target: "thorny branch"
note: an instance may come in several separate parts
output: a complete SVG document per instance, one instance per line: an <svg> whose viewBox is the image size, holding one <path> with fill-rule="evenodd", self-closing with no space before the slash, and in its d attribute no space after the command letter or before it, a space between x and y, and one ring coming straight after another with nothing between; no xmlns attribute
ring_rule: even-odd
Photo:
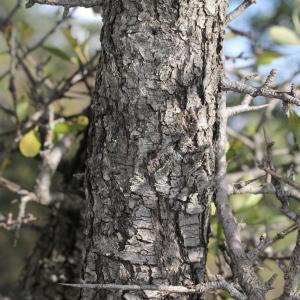
<svg viewBox="0 0 300 300"><path fill-rule="evenodd" d="M242 104L234 107L228 107L226 111L227 112L227 116L228 118L244 112L256 111L267 107L270 105L268 104L261 105L255 106L251 106Z"/></svg>
<svg viewBox="0 0 300 300"><path fill-rule="evenodd" d="M222 289L228 291L230 295L234 297L238 300L245 300L248 298L240 292L234 285L228 282L222 277L218 276L216 281L200 284L194 287L190 287L165 285L140 285L134 284L130 285L112 284L91 284L87 283L77 284L60 284L66 286L77 288L98 289L104 289L130 291L143 291L148 290L164 292L168 293L185 294L201 294L208 291L214 291L218 289Z"/></svg>
<svg viewBox="0 0 300 300"><path fill-rule="evenodd" d="M264 295L266 291L265 288L259 280L252 267L252 263L247 256L243 247L240 235L238 224L234 216L229 203L226 179L227 170L226 157L226 145L227 141L226 134L227 121L226 112L226 101L224 98L221 104L220 102L220 114L222 115L220 127L220 131L221 135L219 143L217 162L218 161L216 180L216 205L218 217L224 231L225 238L229 251L233 266L233 271L239 282L246 292L250 299L260 300L264 299Z"/></svg>
<svg viewBox="0 0 300 300"><path fill-rule="evenodd" d="M9 213L7 217L0 220L0 229L1 227L4 228L6 230L14 230L18 227L22 225L31 223L37 220L37 218L31 214L29 213L21 218L20 220L19 218L15 220L14 221L12 213Z"/></svg>
<svg viewBox="0 0 300 300"><path fill-rule="evenodd" d="M291 196L291 192L288 193L282 182L284 182L299 191L300 186L288 178L282 177L277 174L272 162L272 149L273 143L268 141L265 134L265 139L267 150L267 156L265 164L263 168L266 173L271 176L271 183L267 183L262 187L254 187L248 185L257 180L256 178L243 185L237 184L227 186L224 178L226 173L226 156L224 152L221 148L225 148L225 142L221 143L220 147L219 166L217 181L217 187L216 202L218 215L223 228L226 242L228 246L233 265L233 270L250 299L264 299L264 295L269 289L273 279L264 286L258 279L253 271L253 265L258 256L269 246L292 231L298 228L299 224L299 216L289 208L289 196ZM269 193L271 192L275 194L282 204L282 212L297 224L272 239L266 239L262 238L257 248L246 254L242 246L241 237L238 226L228 202L227 195L234 193L245 193L243 192ZM272 70L265 81L260 87L256 88L246 84L244 80L238 82L234 82L226 78L222 80L223 89L237 92L246 95L241 104L237 106L227 108L223 122L225 123L228 118L242 112L260 109L269 105L255 106L249 106L255 96L263 96L269 98L276 98L281 100L288 104L293 104L300 105L300 99L296 97L295 91L292 85L290 92L279 92L271 88L271 86L277 74L277 70ZM300 260L295 258L299 256L299 236L291 260L289 270L285 272L285 280L290 282L285 282L285 290L281 299L287 299L283 297L295 296L296 291L294 282L297 281L300 271ZM250 148L255 149L255 144L238 134L234 134L236 138L241 138L246 145L250 145ZM226 128L224 123L222 131L224 141ZM293 273L294 281L289 277L289 273ZM246 284L251 282L252 287Z"/></svg>
<svg viewBox="0 0 300 300"><path fill-rule="evenodd" d="M253 262L258 259L258 258L266 249L267 248L279 240L283 239L284 238L289 234L294 231L298 229L298 226L294 224L284 230L278 233L272 238L261 236L260 239L258 246L254 249L248 253L248 256Z"/></svg>
<svg viewBox="0 0 300 300"><path fill-rule="evenodd" d="M261 86L263 87L257 88L249 85L242 82L234 81L229 80L231 79L223 78L222 83L222 84L224 91L231 91L238 92L238 93L251 95L252 97L263 96L269 98L276 98L281 100L287 103L296 104L294 105L300 106L300 99L296 97L290 92L280 92L272 89L272 88Z"/></svg>

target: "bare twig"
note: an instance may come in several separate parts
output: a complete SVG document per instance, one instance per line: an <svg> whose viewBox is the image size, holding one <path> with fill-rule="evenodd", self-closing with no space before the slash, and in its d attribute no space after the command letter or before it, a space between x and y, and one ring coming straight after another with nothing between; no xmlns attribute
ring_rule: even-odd
<svg viewBox="0 0 300 300"><path fill-rule="evenodd" d="M269 106L269 104L265 104L263 105L252 106L246 105L239 105L231 107L229 107L226 109L226 113L228 118L244 112L248 112L260 110L265 108Z"/></svg>
<svg viewBox="0 0 300 300"><path fill-rule="evenodd" d="M0 221L0 227L1 227L7 230L13 230L20 225L28 224L37 220L36 217L29 213L20 220L19 219L15 220L14 221L12 213L9 213L6 219Z"/></svg>
<svg viewBox="0 0 300 300"><path fill-rule="evenodd" d="M102 5L103 1L104 0L28 0L26 4L27 9L28 8L32 7L35 4L43 4L50 5L68 7L66 8L75 7L84 7L88 8L89 7L93 7L97 6Z"/></svg>
<svg viewBox="0 0 300 300"><path fill-rule="evenodd" d="M241 187L240 183L236 183L234 184L228 184L228 193L229 195L236 194L243 194L247 193L256 194L275 194L275 190L274 186L270 183L260 184L259 185L255 184L247 185L242 185ZM284 186L284 190L288 196L293 198L298 201L300 201L300 193L296 190L291 187L287 186Z"/></svg>
<svg viewBox="0 0 300 300"><path fill-rule="evenodd" d="M227 168L226 161L226 142L227 144L226 134L227 120L225 112L226 108L226 100L224 98L219 105L221 117L220 130L221 135L218 146L217 163L216 186L216 203L217 213L224 232L226 242L228 246L230 255L233 265L233 271L237 278L241 286L245 291L249 299L264 300L265 288L262 284L252 268L252 263L248 258L243 247L240 235L239 228L229 203L226 179Z"/></svg>
<svg viewBox="0 0 300 300"><path fill-rule="evenodd" d="M296 297L298 285L298 280L300 273L300 230L298 230L297 240L296 243L293 253L289 262L289 266L287 270L284 275L285 283L284 287L284 291L280 299L282 300L289 299L292 297Z"/></svg>
<svg viewBox="0 0 300 300"><path fill-rule="evenodd" d="M251 33L252 32L248 32L242 31L238 29L234 28L230 26L228 26L228 29L234 34L240 35L241 36L246 37L251 40L255 39L254 38Z"/></svg>
<svg viewBox="0 0 300 300"><path fill-rule="evenodd" d="M49 205L52 200L52 196L50 190L51 181L52 177L56 170L62 158L66 152L71 146L75 139L74 135L71 134L66 136L56 145L52 149L48 150L42 154L43 161L40 167L40 171L36 179L35 192L37 196L40 203L44 205Z"/></svg>
<svg viewBox="0 0 300 300"><path fill-rule="evenodd" d="M225 25L228 25L232 20L236 18L241 14L250 6L255 3L256 3L256 0L244 0L239 6L227 15L225 21Z"/></svg>
<svg viewBox="0 0 300 300"><path fill-rule="evenodd" d="M16 247L20 236L20 232L22 224L22 219L23 221L26 217L26 211L27 203L32 200L31 198L27 196L23 196L22 198L21 196L18 212L18 214L16 228L14 242L14 247Z"/></svg>
<svg viewBox="0 0 300 300"><path fill-rule="evenodd" d="M227 134L232 137L239 140L244 144L249 147L249 148L254 150L256 146L254 142L249 138L241 133L236 131L230 127L228 125L227 130ZM228 109L227 107L226 111Z"/></svg>
<svg viewBox="0 0 300 300"><path fill-rule="evenodd" d="M294 224L278 233L272 238L261 236L260 241L257 247L248 253L248 257L253 261L257 260L257 259L265 250L267 248L276 242L284 238L293 231L298 229L298 226Z"/></svg>
<svg viewBox="0 0 300 300"><path fill-rule="evenodd" d="M272 185L270 184L266 184L262 186L252 185L240 186L238 182L237 184L229 184L228 187L228 193L229 195L236 194L242 194L246 193L257 194L263 194L274 193L274 189Z"/></svg>
<svg viewBox="0 0 300 300"><path fill-rule="evenodd" d="M266 79L263 85L262 84L262 88L270 88L274 81L278 73L279 72L275 69L272 69Z"/></svg>
<svg viewBox="0 0 300 300"><path fill-rule="evenodd" d="M235 92L247 94L253 96L253 97L262 96L269 98L276 98L288 103L291 103L300 106L300 99L293 96L288 93L290 92L280 92L276 90L274 90L270 88L259 88L253 87L247 84L237 81L235 82L230 80L226 78L223 78L222 82L223 88L226 91L233 91Z"/></svg>
<svg viewBox="0 0 300 300"><path fill-rule="evenodd" d="M11 94L14 106L14 109L16 121L18 124L18 118L16 114L17 102L17 96L15 80L16 74L16 48L15 33L14 29L12 29L10 35L10 37L8 41L10 56L10 73L9 86L9 90Z"/></svg>
<svg viewBox="0 0 300 300"><path fill-rule="evenodd" d="M6 18L0 22L0 30L2 30L2 27L6 26L10 21L11 19L19 9L21 6L21 0L17 0L17 2L13 8L8 14Z"/></svg>
<svg viewBox="0 0 300 300"><path fill-rule="evenodd" d="M265 163L267 167L264 167L264 169L268 170L267 174L270 175L270 181L273 185L275 189L275 193L277 198L281 203L281 211L289 218L300 225L300 218L298 214L293 211L289 208L289 197L285 190L283 185L282 182L283 180L278 178L278 176L276 176L276 170L273 164L272 159L272 148L274 144L273 142L269 140L266 134L265 130L264 129L264 133L266 145L266 156ZM289 182L293 183L293 181L285 178L285 182Z"/></svg>
<svg viewBox="0 0 300 300"><path fill-rule="evenodd" d="M141 285L135 284L131 285L113 284L115 283L107 284L91 284L87 283L77 284L68 284L60 283L60 285L76 288L95 289L123 290L124 291L143 291L148 290L164 292L168 293L185 294L201 294L207 291L214 291L218 289L222 289L228 291L234 298L240 300L244 300L248 298L237 290L232 284L228 282L223 278L219 276L217 280L210 282L197 285L193 287L176 286L158 285Z"/></svg>
<svg viewBox="0 0 300 300"><path fill-rule="evenodd" d="M0 176L0 187L6 188L8 190L22 197L26 196L30 198L33 201L38 201L36 194L29 191L21 187L21 186L14 182L7 179L2 176Z"/></svg>
<svg viewBox="0 0 300 300"><path fill-rule="evenodd" d="M248 56L243 53L245 52L241 52L241 53L235 56L231 56L227 55L225 57L226 60L230 60L234 62L237 60L245 60L245 61L250 59L254 59L256 57L252 56Z"/></svg>
<svg viewBox="0 0 300 300"><path fill-rule="evenodd" d="M67 20L68 19L61 19L57 21L51 29L38 40L35 44L30 47L28 47L22 55L20 59L22 60L20 61L24 61L27 56L34 51L42 46L51 35L55 33L57 29L61 24ZM0 80L1 80L9 74L10 70L8 68L7 70L3 72L0 76ZM20 46L20 44L21 43L17 42L17 45Z"/></svg>
<svg viewBox="0 0 300 300"><path fill-rule="evenodd" d="M300 184L295 183L294 181L286 177L282 176L278 174L273 170L269 168L265 167L262 169L267 173L271 175L273 177L283 182L284 182L294 188L298 190L300 190Z"/></svg>

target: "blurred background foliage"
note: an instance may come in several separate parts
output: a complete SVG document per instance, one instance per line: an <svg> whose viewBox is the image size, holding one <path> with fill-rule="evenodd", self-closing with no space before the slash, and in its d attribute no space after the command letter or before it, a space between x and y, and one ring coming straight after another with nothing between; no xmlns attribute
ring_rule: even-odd
<svg viewBox="0 0 300 300"><path fill-rule="evenodd" d="M261 0L251 7L242 15L232 22L226 31L225 42L226 69L228 77L239 80L244 79L250 74L255 74L247 81L254 86L260 86L273 68L279 71L274 84L280 91L287 91L291 89L290 83L294 83L296 88L300 89L300 1L296 0L280 1L282 0L266 1ZM285 176L290 176L298 183L300 179L300 128L299 107L283 107L282 103L276 100L257 97L253 104L270 104L267 109L254 112L249 112L234 116L229 119L227 160L228 160L229 181L243 183L262 176L261 184L268 182L268 178L264 177L265 173L260 170L258 166L266 155L264 131L268 139L274 142L273 151L273 162L279 173ZM230 199L236 218L241 224L241 234L247 250L257 246L261 234L273 237L279 232L290 226L292 222L280 212L280 204L273 194L252 194L233 194ZM273 288L267 295L267 299L274 299L281 294L284 282L281 267L287 263L287 259L294 247L297 233L293 231L267 249L265 257L261 257L260 265L256 267L258 273L266 282L274 273L278 275ZM212 274L220 272L220 265L224 265L224 256L220 250L220 245L224 244L224 237L219 222L213 211L212 224L212 233L213 237L210 242L209 267ZM240 103L244 96L230 92L227 98L228 106L233 106ZM292 199L290 203L292 210L299 214L299 200ZM241 1L231 1L229 10L237 6ZM227 299L231 299L228 295L223 294Z"/></svg>
<svg viewBox="0 0 300 300"><path fill-rule="evenodd" d="M47 119L41 118L30 131L25 126L33 115L49 106L51 111L55 116L55 121L52 125L52 132L58 140L68 133L74 131L78 133L77 141L66 155L54 177L52 184L59 190L68 189L63 179L66 175L71 176L72 162L82 140L84 131L89 122L87 110L90 103L92 90L94 82L94 74L84 82L75 78L69 88L63 93L53 96L55 89L81 68L91 61L90 70L93 71L97 63L97 52L100 48L99 37L101 26L101 17L97 15L90 9L78 9L71 11L69 16L63 21L62 16L62 10L45 6L35 6L31 9L25 10L23 0L20 7L8 24L3 25L4 21L16 5L18 1L0 0L0 26L2 25L0 35L0 169L1 175L19 184L26 189L33 190L40 161L40 152L44 150L43 131L48 126ZM26 209L38 219L33 223L22 227L15 244L16 234L15 230L0 229L0 293L5 294L12 290L28 257L32 250L39 235L40 229L47 221L49 211L47 207L33 203L29 203ZM19 201L18 197L4 188L0 188L0 221L5 219L11 213L14 219L18 217ZM10 77L7 73L11 66L11 58L8 38L12 31L16 37L16 51L20 57L24 57L23 62L27 67L18 66L15 75L16 102L13 98L10 89ZM26 72L30 72L36 83L31 82Z"/></svg>
<svg viewBox="0 0 300 300"><path fill-rule="evenodd" d="M62 10L39 6L25 11L23 2L22 6L14 16L11 23L1 28L0 39L0 170L2 175L28 189L33 190L40 160L40 153L45 145L42 135L43 128L49 125L42 120L29 130L22 131L22 126L41 108L49 106L56 116L51 131L57 140L68 133L76 130L78 142L65 157L55 176L53 184L59 190L69 189L64 182L65 171L70 168L89 120L87 109L90 103L94 77L74 84L65 92L52 97L53 88L61 84L75 72L91 60L99 48L99 34L101 26L101 17L95 14L89 9L81 9L71 12L71 16L62 21ZM282 90L288 90L292 81L298 89L300 81L300 0L259 0L248 11L234 21L226 31L225 50L227 75L235 79L245 78L245 74L256 72L257 76L250 79L251 84L258 86L274 67L279 71L275 84ZM261 183L266 181L265 173L256 166L266 155L264 129L268 138L274 141L274 163L280 173L285 175L293 169L292 175L299 183L300 159L300 129L297 109L293 107L284 108L278 100L267 100L259 96L254 103L258 104L271 103L267 109L243 114L232 117L229 122L231 128L228 133L229 141L227 154L229 178L232 182L244 182L261 176ZM292 224L280 211L278 202L272 194L244 194L231 196L231 202L238 220L242 223L241 232L247 248L256 247L261 234L272 236ZM26 209L38 218L35 222L22 227L15 245L16 231L0 228L0 293L6 294L14 287L26 258L30 253L39 235L39 228L46 223L49 211L47 207L32 203ZM275 272L279 274L275 284L275 289L268 293L268 299L274 299L282 291L283 275L279 267L287 261L295 242L297 232L293 231L277 242L267 251L269 258L263 256L257 272L266 280ZM12 99L10 88L10 77L4 73L10 69L11 63L7 37L12 27L18 41L17 50L21 57L29 48L37 46L24 60L27 67L34 77L44 79L35 87L38 92L33 89L24 67L18 67L15 75L16 81L16 100ZM212 206L212 235L209 252L208 274L219 273L226 258L221 250L225 241L222 231ZM18 200L15 195L0 187L0 219L11 213L16 217L18 213ZM0 22L5 19L17 1L2 0L0 4ZM230 92L227 105L232 106L241 102L241 96ZM224 292L217 296L207 295L208 299L231 299ZM299 199L292 201L291 208L299 214ZM37 44L52 28L53 31L42 44ZM241 1L231 1L229 10L236 6ZM24 143L24 135L32 131L32 135ZM39 99L38 95L43 95L45 99ZM23 139L24 147L19 146ZM97 59L91 62L95 66Z"/></svg>

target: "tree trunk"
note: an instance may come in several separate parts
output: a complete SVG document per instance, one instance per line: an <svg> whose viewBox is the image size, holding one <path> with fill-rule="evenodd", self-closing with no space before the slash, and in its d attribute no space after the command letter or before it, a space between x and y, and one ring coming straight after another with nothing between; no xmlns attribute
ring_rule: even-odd
<svg viewBox="0 0 300 300"><path fill-rule="evenodd" d="M205 268L209 235L209 212L214 193L214 182L220 122L219 105L224 100L219 81L223 73L222 43L226 1L196 0L118 0L112 1L106 0L103 7L104 23L101 39L102 51L92 108L93 112L86 176L87 212L87 239L84 272L84 280L88 283L116 283L131 284L138 283L176 285L189 285L205 281ZM160 294L156 292L114 292L105 290L83 290L81 299L201 299L198 297Z"/></svg>

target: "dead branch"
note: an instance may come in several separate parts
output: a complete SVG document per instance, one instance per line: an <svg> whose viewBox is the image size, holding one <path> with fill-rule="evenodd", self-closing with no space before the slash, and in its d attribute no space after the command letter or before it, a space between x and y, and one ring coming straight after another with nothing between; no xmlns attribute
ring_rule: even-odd
<svg viewBox="0 0 300 300"><path fill-rule="evenodd" d="M233 284L228 282L222 277L218 276L216 281L209 282L205 283L192 287L177 286L157 285L139 285L135 284L131 285L125 285L110 283L112 284L91 284L87 283L75 284L69 284L61 283L59 284L68 287L78 288L93 289L107 289L112 290L135 291L143 291L147 290L164 292L168 293L185 294L201 294L208 291L214 291L218 289L222 289L228 291L234 298L240 300L244 300L248 298L235 288Z"/></svg>
<svg viewBox="0 0 300 300"><path fill-rule="evenodd" d="M103 1L104 0L28 0L26 4L26 8L30 8L31 7L35 4L43 4L57 6L62 6L67 8L76 7L84 7L88 8L97 6L102 5Z"/></svg>
<svg viewBox="0 0 300 300"><path fill-rule="evenodd" d="M52 202L52 197L50 189L51 181L52 177L56 170L65 153L69 150L71 146L74 141L75 136L71 134L66 136L56 145L52 149L48 150L42 154L43 161L40 167L40 171L36 179L35 192L38 198L39 203L44 205L48 205Z"/></svg>
<svg viewBox="0 0 300 300"><path fill-rule="evenodd" d="M226 114L226 103L224 100L220 105L220 112L225 112L221 120L220 129L221 136L219 141L217 157L216 191L216 202L217 214L223 229L233 266L233 271L241 286L245 291L249 299L263 300L266 291L260 280L255 273L252 267L252 263L248 258L243 247L239 231L239 227L229 203L226 176L227 172L226 155L226 145L227 141L226 134L227 121Z"/></svg>
<svg viewBox="0 0 300 300"><path fill-rule="evenodd" d="M296 96L292 96L290 92L280 92L271 88L267 87L263 87L257 88L244 83L239 81L232 81L226 78L223 78L222 83L223 89L226 91L231 91L238 92L238 93L251 95L253 97L261 96L269 98L276 98L281 100L287 103L296 104L294 105L300 106L300 99L295 97Z"/></svg>
<svg viewBox="0 0 300 300"><path fill-rule="evenodd" d="M12 181L7 179L0 175L0 187L3 187L12 192L22 197L26 196L27 197L36 202L38 201L38 199L35 193L29 191L23 188L19 185L16 183Z"/></svg>
<svg viewBox="0 0 300 300"><path fill-rule="evenodd" d="M285 283L284 287L284 291L280 299L282 300L287 299L289 299L295 297L295 300L297 296L298 284L298 280L300 273L300 230L298 230L298 233L295 247L292 254L291 258L289 261L289 265L284 275Z"/></svg>
<svg viewBox="0 0 300 300"><path fill-rule="evenodd" d="M236 18L241 14L250 6L255 3L256 3L256 0L244 0L239 6L227 15L225 21L225 25L228 25L232 20Z"/></svg>

